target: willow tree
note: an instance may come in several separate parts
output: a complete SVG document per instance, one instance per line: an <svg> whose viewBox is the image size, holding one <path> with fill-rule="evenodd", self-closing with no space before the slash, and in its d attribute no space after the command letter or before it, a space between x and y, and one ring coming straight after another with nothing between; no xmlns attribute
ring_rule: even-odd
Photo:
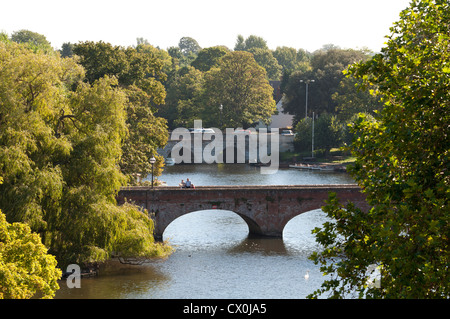
<svg viewBox="0 0 450 319"><path fill-rule="evenodd" d="M126 119L127 131L122 148L123 155L120 164L123 173L127 175L130 183L135 183L137 180L136 176L141 175L143 179L151 172L152 168L150 157L156 157L157 161L154 167L154 175L159 176L162 172L163 158L157 154L157 149L164 147L168 140L167 121L154 115L157 110L156 106L164 103L166 92L162 82L166 81L166 74L162 71L165 64L164 60L158 54L157 50L149 45L141 44L137 48L116 46L101 41L79 43L75 45L73 51L80 59L80 64L86 69L86 80L91 84L103 77L107 76L116 78L121 89L126 95Z"/></svg>
<svg viewBox="0 0 450 319"><path fill-rule="evenodd" d="M383 98L384 106L373 122L362 115L353 127L355 137L350 148L356 159L353 175L366 194L368 202L373 208L367 213L362 212L350 204L344 208L333 195L323 210L336 221L315 230L317 240L324 245L324 250L311 256L321 266L322 271L332 275L313 296L330 291L332 297L343 297L355 293L357 297L378 298L450 298L450 203L449 149L450 97L450 33L450 3L446 0L413 0L408 8L401 13L401 20L394 24L386 47L369 61L351 66L350 73L363 82L363 87L378 87L376 93ZM371 280L371 274L379 277L378 281Z"/></svg>
<svg viewBox="0 0 450 319"><path fill-rule="evenodd" d="M153 243L153 221L135 206L117 206L115 196L119 188L126 183L126 177L120 170L119 165L122 155L122 143L127 133L127 96L118 85L117 79L108 76L100 78L91 84L84 81L84 69L72 58L60 58L58 54L31 51L28 47L4 40L0 42L0 131L0 175L5 179L0 188L0 207L6 214L8 222L22 222L28 224L33 231L41 235L43 242L55 256L62 267L70 263L85 263L102 261L117 253L123 256L148 257L168 254L170 248Z"/></svg>

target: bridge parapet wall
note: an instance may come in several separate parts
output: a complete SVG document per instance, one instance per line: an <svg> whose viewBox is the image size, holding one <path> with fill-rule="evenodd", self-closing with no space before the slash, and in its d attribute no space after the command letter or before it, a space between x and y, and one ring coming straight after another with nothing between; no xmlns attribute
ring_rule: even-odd
<svg viewBox="0 0 450 319"><path fill-rule="evenodd" d="M233 211L245 220L249 228L250 233L264 236L281 237L285 225L294 217L305 212L321 208L324 204L330 192L335 192L342 203L352 201L357 206L364 210L369 208L360 187L356 185L289 185L285 186L205 186L192 189L182 189L178 187L158 187L153 189L148 187L128 187L121 189L118 195L118 202L123 203L128 200L148 210L155 222L155 237L161 239L164 231L171 222L181 216L195 211L216 209Z"/></svg>

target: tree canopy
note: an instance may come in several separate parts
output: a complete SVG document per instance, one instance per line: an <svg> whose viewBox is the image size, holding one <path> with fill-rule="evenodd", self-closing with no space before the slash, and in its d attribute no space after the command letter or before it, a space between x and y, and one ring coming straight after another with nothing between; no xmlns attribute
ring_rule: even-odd
<svg viewBox="0 0 450 319"><path fill-rule="evenodd" d="M11 38L11 40L15 42L29 45L31 48L36 49L40 48L46 51L52 51L51 44L46 38L44 35L28 30L23 29L12 33Z"/></svg>
<svg viewBox="0 0 450 319"><path fill-rule="evenodd" d="M126 256L135 255L139 257L166 256L170 248L153 242L153 223L146 213L133 205L117 206L115 197L120 187L126 184L127 179L118 166L122 157L122 142L128 134L127 115L128 95L119 85L117 78L106 75L90 83L85 81L85 69L73 58L62 58L58 55L32 50L26 46L5 40L0 42L0 152L0 175L5 179L0 188L0 208L5 212L8 222L23 222L42 237L42 242L57 259L60 267L73 263L91 263L103 261L115 254Z"/></svg>
<svg viewBox="0 0 450 319"><path fill-rule="evenodd" d="M337 100L333 99L333 95L341 89L340 84L344 77L343 71L350 65L356 62L367 60L369 57L365 51L349 49L341 49L334 46L330 46L313 53L310 63L310 69L306 69L293 72L284 73L283 82L283 91L285 95L284 110L295 116L297 121L305 117L305 105L306 95L305 82L313 80L308 87L308 102L309 106L307 116L311 116L313 111L317 114L330 113L336 114ZM353 87L350 92L356 91Z"/></svg>
<svg viewBox="0 0 450 319"><path fill-rule="evenodd" d="M359 297L376 298L448 298L450 294L449 250L450 218L449 196L450 186L449 170L450 70L446 61L450 61L449 44L450 4L445 0L413 0L408 8L401 13L401 20L393 25L386 47L368 61L353 65L350 69L351 74L362 81L362 88L377 88L376 94L382 97L385 106L372 121L361 115L352 128L355 135L350 148L357 160L352 171L356 180L362 187L372 208L368 213L362 212L351 204L343 206L334 195L323 209L336 222L324 224L322 228L315 230L316 238L325 248L311 257L322 266L322 271L332 275L313 296L329 292L331 297L340 298L354 294ZM376 271L381 279L378 285L369 276Z"/></svg>
<svg viewBox="0 0 450 319"><path fill-rule="evenodd" d="M21 223L15 223L11 224L6 221L6 217L0 209L0 299L21 299L35 297L39 294L43 298L51 298L59 287L57 281L61 277L61 272L57 267L57 262L54 256L47 253L47 248L42 244L41 239L38 234L32 233L28 225ZM0 185L3 180L0 176Z"/></svg>
<svg viewBox="0 0 450 319"><path fill-rule="evenodd" d="M252 54L245 52L236 51L228 54L221 59L217 67L210 70L205 76L205 109L204 113L206 122L211 126L222 128L227 127L248 127L259 120L268 121L275 110L276 106L272 96L273 90L266 78L266 73L264 69L257 64Z"/></svg>
<svg viewBox="0 0 450 319"><path fill-rule="evenodd" d="M257 63L253 55L249 52L237 51L230 52L221 47L203 49L192 65L176 69L169 77L167 84L168 97L165 105L159 107L159 115L167 118L171 127L182 126L192 127L195 119L203 120L203 125L223 128L228 127L249 127L260 120L268 121L275 110L275 103L273 99L273 92L266 75L266 70Z"/></svg>
<svg viewBox="0 0 450 319"><path fill-rule="evenodd" d="M212 47L203 49L199 52L195 60L190 65L194 67L203 72L207 72L208 71L219 62L220 59L230 51L225 47L221 46Z"/></svg>
<svg viewBox="0 0 450 319"><path fill-rule="evenodd" d="M157 155L157 149L164 146L167 142L167 125L165 119L155 116L156 106L164 103L166 93L163 83L167 77L163 71L164 61L158 55L157 50L147 44L141 44L136 48L115 46L100 41L96 43L92 42L80 43L74 46L73 51L80 59L80 63L86 69L86 79L91 83L105 76L114 76L127 97L126 112L127 133L122 149L123 155L120 164L122 171L128 175L130 181L136 182L138 176L144 178L151 172L152 168L149 160L152 156L158 158L153 174L159 177L163 163L163 159Z"/></svg>

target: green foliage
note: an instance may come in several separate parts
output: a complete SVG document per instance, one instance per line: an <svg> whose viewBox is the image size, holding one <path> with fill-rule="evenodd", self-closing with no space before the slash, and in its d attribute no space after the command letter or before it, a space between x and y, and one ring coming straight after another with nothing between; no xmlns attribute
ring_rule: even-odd
<svg viewBox="0 0 450 319"><path fill-rule="evenodd" d="M283 69L283 71L290 73L296 71L300 71L305 72L310 69L310 55L305 50L301 49L297 50L295 48L285 47L277 47L273 54L273 55L277 60L279 64Z"/></svg>
<svg viewBox="0 0 450 319"><path fill-rule="evenodd" d="M47 248L42 244L41 239L38 234L32 233L28 225L21 223L15 223L11 224L6 221L6 217L0 209L0 299L19 299L30 298L38 295L42 298L52 298L55 292L59 287L57 281L61 277L61 272L56 266L57 262L54 256L47 254ZM0 177L0 186L4 178Z"/></svg>
<svg viewBox="0 0 450 319"><path fill-rule="evenodd" d="M173 110L172 114L175 126L181 127L193 127L194 120L201 118L202 108L201 110L204 82L204 73L192 67L187 67L180 70L178 75L171 84L168 89L168 106Z"/></svg>
<svg viewBox="0 0 450 319"><path fill-rule="evenodd" d="M42 49L46 52L51 52L52 50L51 43L47 40L45 36L41 34L27 30L20 30L15 32L11 36L11 40L15 42L25 44L34 50Z"/></svg>
<svg viewBox="0 0 450 319"><path fill-rule="evenodd" d="M294 130L296 134L294 140L294 146L297 151L303 152L307 151L311 151L312 147L312 118L308 117L303 119L298 122L294 129Z"/></svg>
<svg viewBox="0 0 450 319"><path fill-rule="evenodd" d="M73 44L69 42L65 42L67 43L63 43L62 46L61 50L59 51L61 55L61 57L72 57L73 55L73 50L74 44Z"/></svg>
<svg viewBox="0 0 450 319"><path fill-rule="evenodd" d="M21 223L8 223L4 214L0 211L0 299L27 299L38 296L42 298L52 298L59 287L57 281L61 276L61 271L56 266L57 262L54 256L47 253L47 248L42 244L41 239L38 234L32 232L28 225Z"/></svg>
<svg viewBox="0 0 450 319"><path fill-rule="evenodd" d="M183 67L174 72L168 81L167 86L168 95L166 105L160 108L159 114L167 118L172 128L179 126L192 127L194 120L201 119L205 127L209 126L222 128L229 127L249 127L259 120L269 120L275 109L275 103L272 96L273 90L267 79L265 69L257 64L251 53L245 52L229 52L218 59L215 53L220 52L219 56L224 53L222 49L209 51L205 49L199 55L197 67L201 65L204 58L203 52L207 54L212 53L214 57L211 61L215 61L214 66L205 73L194 67ZM204 64L209 66L210 62Z"/></svg>
<svg viewBox="0 0 450 319"><path fill-rule="evenodd" d="M295 116L296 122L305 116L305 104L306 98L305 81L310 80L315 80L309 86L308 93L308 116L312 116L313 111L317 114L327 113L336 114L337 101L333 99L333 95L340 91L340 84L344 77L343 71L351 64L360 61L368 60L369 54L364 50L346 50L333 46L328 46L323 49L317 51L311 56L310 69L306 69L293 72L286 72L283 79L283 91L285 95L285 99L284 110ZM353 90L341 92L344 94L352 94L357 90L354 87Z"/></svg>
<svg viewBox="0 0 450 319"><path fill-rule="evenodd" d="M281 75L282 68L273 54L271 50L268 49L267 42L261 37L250 35L246 40L240 34L237 39L237 42L235 47L235 51L244 51L252 53L257 63L266 70L267 76L269 80L279 80Z"/></svg>
<svg viewBox="0 0 450 319"><path fill-rule="evenodd" d="M249 51L252 49L258 48L260 49L267 50L268 48L266 40L265 40L261 37L255 35L251 35L246 39L244 41L244 37L242 35L238 35L236 44L234 50L237 51Z"/></svg>
<svg viewBox="0 0 450 319"><path fill-rule="evenodd" d="M256 62L266 70L268 79L271 80L279 80L281 76L281 72L282 68L269 49L253 48L248 51L252 53L254 57Z"/></svg>
<svg viewBox="0 0 450 319"><path fill-rule="evenodd" d="M383 108L383 104L378 96L375 94L376 90L375 88L365 90L357 88L361 83L361 81L357 81L353 76L349 75L340 82L339 87L336 92L332 95L332 99L336 102L336 111L338 118L342 121L348 121L358 113L365 113L373 116ZM374 92L373 96L370 92Z"/></svg>
<svg viewBox="0 0 450 319"><path fill-rule="evenodd" d="M190 65L203 72L209 71L214 65L215 67L221 58L226 55L230 51L225 47L217 46L203 49L199 52L195 60Z"/></svg>
<svg viewBox="0 0 450 319"><path fill-rule="evenodd" d="M139 257L167 256L171 249L153 242L152 220L135 206L117 206L115 197L119 188L126 183L126 177L119 168L123 150L123 143L129 132L128 118L138 112L128 112L134 105L135 100L147 98L147 93L130 85L126 89L121 87L117 78L106 75L90 83L84 82L84 70L77 62L77 58L61 58L57 55L31 51L27 46L9 42L0 42L0 156L0 173L4 178L4 184L0 186L0 207L5 211L8 222L24 222L42 237L42 241L56 257L61 267L71 263L85 263L102 261L114 254L125 255L135 254ZM145 133L145 122L138 129ZM148 82L143 78L140 84ZM134 74L141 73L135 69ZM147 121L153 120L146 116Z"/></svg>
<svg viewBox="0 0 450 319"><path fill-rule="evenodd" d="M168 56L164 56L158 50L147 44L141 44L136 48L125 48L100 41L96 43L92 42L78 43L73 49L74 53L80 57L80 62L86 70L87 79L92 83L105 76L114 76L127 97L126 118L128 133L125 138L122 149L123 155L120 165L123 173L127 175L130 183L136 183L138 174L144 179L151 171L151 165L149 160L152 156L157 157L157 148L162 147L167 143L167 127L165 119L154 116L156 105L163 104L166 94L163 84L167 77L163 70L167 65ZM163 164L161 157L155 165L154 175L160 175Z"/></svg>
<svg viewBox="0 0 450 319"><path fill-rule="evenodd" d="M412 1L411 6L401 13L401 20L394 25L386 47L369 61L351 67L350 71L357 79L361 79L364 87L377 87L386 104L374 122L361 115L353 127L355 137L350 148L356 159L353 175L364 190L369 204L374 207L367 213L362 213L352 205L343 207L333 195L324 211L337 221L315 230L316 238L325 248L311 258L322 265L322 271L334 275L313 296L329 291L332 297L342 297L355 292L359 297L376 298L446 298L450 297L449 246L450 223L449 190L449 142L448 130L450 97L449 93L450 77L445 69L450 57L448 49L450 42L449 32L450 8L448 1L442 0ZM381 277L380 289L367 284L369 269L375 265L379 266Z"/></svg>
<svg viewBox="0 0 450 319"><path fill-rule="evenodd" d="M335 115L327 114L323 114L314 120L314 146L315 150L322 149L327 157L331 149L332 148L341 147L343 140L344 128ZM296 136L294 142L295 148L299 151L308 151L312 149L312 118L307 118L298 122L295 128Z"/></svg>
<svg viewBox="0 0 450 319"><path fill-rule="evenodd" d="M275 110L276 106L272 96L273 90L267 79L265 70L257 64L251 53L240 51L236 51L228 54L222 58L216 68L212 68L209 72L205 74L204 99L204 109L202 118L207 125L220 128L231 127L248 127L259 120L268 121Z"/></svg>
<svg viewBox="0 0 450 319"><path fill-rule="evenodd" d="M181 51L181 53L185 56L187 56L192 54L197 55L201 49L201 48L197 41L194 39L190 37L182 37L179 42L178 48L179 47Z"/></svg>

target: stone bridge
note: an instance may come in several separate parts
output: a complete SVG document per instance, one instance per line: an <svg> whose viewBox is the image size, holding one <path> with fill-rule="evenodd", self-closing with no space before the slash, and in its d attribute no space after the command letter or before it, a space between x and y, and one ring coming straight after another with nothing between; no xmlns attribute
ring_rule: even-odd
<svg viewBox="0 0 450 319"><path fill-rule="evenodd" d="M360 187L356 185L293 185L289 186L203 186L192 189L184 189L177 187L157 187L153 189L149 187L125 187L120 190L117 197L118 203L132 202L148 210L155 223L155 239L162 240L164 231L169 224L177 218L186 214L197 211L216 209L233 211L241 217L248 224L250 234L274 237L282 237L284 227L292 218L305 212L321 208L331 192L335 192L342 203L352 201L358 207L364 210L369 208Z"/></svg>

